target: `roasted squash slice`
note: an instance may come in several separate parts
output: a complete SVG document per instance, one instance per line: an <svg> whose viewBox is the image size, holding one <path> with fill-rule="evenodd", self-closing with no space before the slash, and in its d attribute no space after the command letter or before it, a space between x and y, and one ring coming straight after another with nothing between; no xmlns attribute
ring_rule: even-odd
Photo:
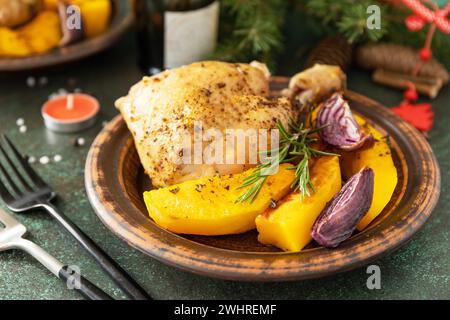
<svg viewBox="0 0 450 320"><path fill-rule="evenodd" d="M103 33L108 29L112 13L112 5L110 0L72 0L72 3L80 7L81 15L83 20L84 32L87 38L91 38Z"/></svg>
<svg viewBox="0 0 450 320"><path fill-rule="evenodd" d="M61 40L62 34L60 26L60 19L58 14L53 11L43 10L31 22L25 25L17 31L24 39L34 54L41 54L49 51L54 48L58 47L59 43Z"/></svg>
<svg viewBox="0 0 450 320"><path fill-rule="evenodd" d="M43 0L43 4L45 9L48 10L57 10L58 2L60 0Z"/></svg>
<svg viewBox="0 0 450 320"><path fill-rule="evenodd" d="M338 157L334 156L320 157L313 165L311 169L311 179L316 190L316 192L302 200L298 192L292 193L278 203L276 209L268 209L256 218L256 224L259 234L258 240L264 244L270 244L278 247L286 251L296 252L301 250L312 240L311 233L312 227L315 221L327 203L341 189L341 175Z"/></svg>
<svg viewBox="0 0 450 320"><path fill-rule="evenodd" d="M108 29L110 22L112 14L113 9L112 5L111 0L71 0L70 3L79 7L82 16L84 32L87 38L91 38L103 33ZM44 8L51 10L57 10L58 0L44 0Z"/></svg>
<svg viewBox="0 0 450 320"><path fill-rule="evenodd" d="M27 44L24 38L20 36L20 34L8 28L0 28L0 56L13 57L24 57L28 56L32 54L32 50Z"/></svg>
<svg viewBox="0 0 450 320"><path fill-rule="evenodd" d="M398 181L397 171L392 158L391 150L386 137L372 126L365 120L355 114L355 119L366 133L371 133L376 140L373 145L350 152L343 152L340 157L343 176L346 179L348 179L359 171L364 167L370 167L374 172L374 194L372 204L368 212L358 224L357 229L361 231L374 219L379 215L388 203L392 196Z"/></svg>
<svg viewBox="0 0 450 320"><path fill-rule="evenodd" d="M269 207L272 200L277 201L290 192L290 186L294 179L294 171L286 168L292 165L285 164L280 166L278 173L268 178L259 195L254 202L235 203L237 199L246 189L237 189L242 183L244 178L250 174L253 169L240 174L226 176L196 179L168 187L154 190L144 193L144 199L150 216L156 223L164 228L176 233L204 235L221 235L242 233L255 228L255 218Z"/></svg>
<svg viewBox="0 0 450 320"><path fill-rule="evenodd" d="M15 30L4 28L0 28L0 56L17 57L23 57L35 54L42 54L58 46L62 36L60 28L60 20L58 15L55 11L44 10L39 13L32 21L21 27Z"/></svg>

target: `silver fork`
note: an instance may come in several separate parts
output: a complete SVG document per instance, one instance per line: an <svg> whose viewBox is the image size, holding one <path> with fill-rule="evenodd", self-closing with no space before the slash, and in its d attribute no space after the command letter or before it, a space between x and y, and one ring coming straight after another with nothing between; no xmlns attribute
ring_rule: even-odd
<svg viewBox="0 0 450 320"><path fill-rule="evenodd" d="M76 276L71 268L63 264L45 251L35 243L23 238L23 236L27 231L26 227L11 216L0 209L0 252L12 249L20 249L30 254L51 272L66 283L71 280L71 276ZM85 297L92 300L109 300L112 298L109 296L86 279L79 275L77 275L79 282L74 284L73 289L77 290Z"/></svg>
<svg viewBox="0 0 450 320"><path fill-rule="evenodd" d="M151 299L145 291L110 257L99 247L89 237L54 206L52 205L51 201L56 195L50 187L43 181L10 141L6 135L3 135L3 139L0 139L0 196L6 204L9 209L14 212L24 212L39 209L46 211L62 225L84 248L98 263L103 269L130 298L140 300L144 300ZM7 164L10 170L8 171L2 163L2 157L4 164Z"/></svg>

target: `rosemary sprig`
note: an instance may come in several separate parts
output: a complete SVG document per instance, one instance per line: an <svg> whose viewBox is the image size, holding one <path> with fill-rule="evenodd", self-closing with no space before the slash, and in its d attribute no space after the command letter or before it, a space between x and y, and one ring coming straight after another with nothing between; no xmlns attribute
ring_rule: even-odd
<svg viewBox="0 0 450 320"><path fill-rule="evenodd" d="M309 160L314 157L329 155L335 155L337 154L321 151L314 148L310 145L318 140L312 136L323 128L306 127L304 123L292 120L289 124L292 133L289 133L281 122L277 120L277 127L281 135L279 149L269 151L265 162L257 166L250 175L243 180L243 184L238 189L249 187L244 193L239 196L236 202L244 202L250 199L252 204L257 197L268 178L278 166L284 163L296 163L296 165L288 168L290 170L295 170L295 179L291 185L291 189L295 191L299 191L301 197L310 196L310 190L315 191L313 184L310 178L309 165Z"/></svg>

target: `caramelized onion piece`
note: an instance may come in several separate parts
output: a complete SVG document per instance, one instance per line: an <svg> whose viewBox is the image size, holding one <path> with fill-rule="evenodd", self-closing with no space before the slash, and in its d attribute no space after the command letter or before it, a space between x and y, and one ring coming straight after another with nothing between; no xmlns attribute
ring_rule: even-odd
<svg viewBox="0 0 450 320"><path fill-rule="evenodd" d="M368 211L372 202L374 186L374 173L372 169L366 167L352 177L342 188L338 194L334 196L321 213L313 226L311 234L312 238L322 246L332 248L336 247L343 241L350 237L359 222Z"/></svg>
<svg viewBox="0 0 450 320"><path fill-rule="evenodd" d="M72 5L68 0L58 1L58 12L60 17L61 23L61 29L63 35L59 45L62 47L78 42L84 38L84 30L79 7Z"/></svg>
<svg viewBox="0 0 450 320"><path fill-rule="evenodd" d="M317 118L317 128L323 128L319 133L323 141L330 145L345 151L350 151L355 150L372 141L374 136L365 134L356 121L347 102L345 101L340 93L335 93L325 102L319 111Z"/></svg>

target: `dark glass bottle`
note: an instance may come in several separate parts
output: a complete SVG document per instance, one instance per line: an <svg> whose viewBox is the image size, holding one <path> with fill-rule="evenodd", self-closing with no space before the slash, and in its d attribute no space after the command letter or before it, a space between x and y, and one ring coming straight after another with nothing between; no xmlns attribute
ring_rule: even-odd
<svg viewBox="0 0 450 320"><path fill-rule="evenodd" d="M139 64L144 73L154 75L166 69L176 67L206 58L214 50L217 40L217 35L219 15L219 4L217 0L136 0L137 33L139 53Z"/></svg>

